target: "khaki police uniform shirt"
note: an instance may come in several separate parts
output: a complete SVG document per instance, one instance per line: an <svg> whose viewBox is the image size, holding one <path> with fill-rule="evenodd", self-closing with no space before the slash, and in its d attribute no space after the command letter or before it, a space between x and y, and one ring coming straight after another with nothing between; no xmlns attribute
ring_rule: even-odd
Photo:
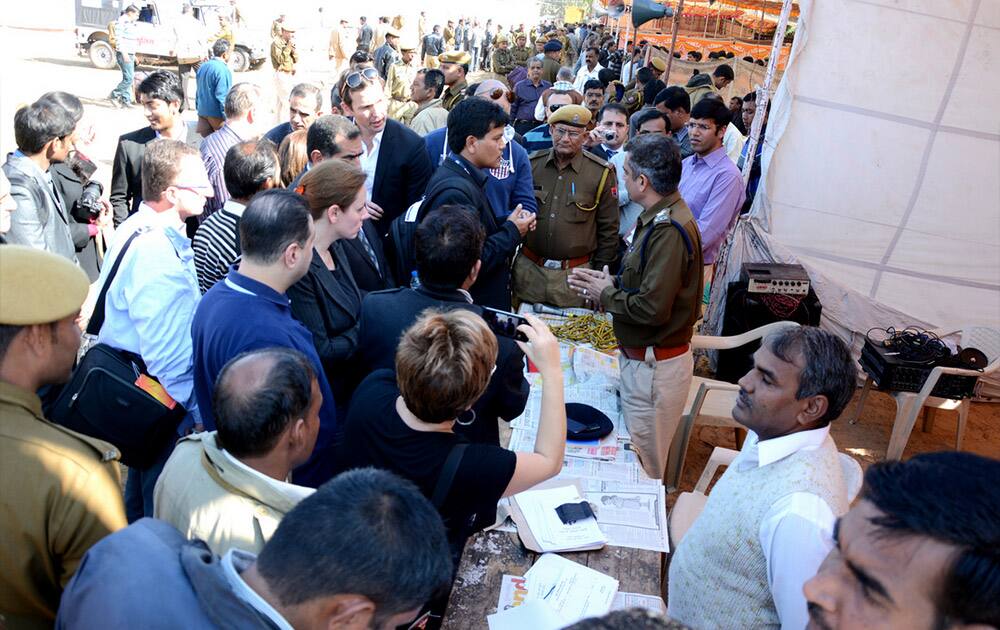
<svg viewBox="0 0 1000 630"><path fill-rule="evenodd" d="M295 69L295 65L298 61L298 56L293 43L287 42L279 36L272 40L270 55L273 68L277 71L292 73Z"/></svg>
<svg viewBox="0 0 1000 630"><path fill-rule="evenodd" d="M644 347L649 346L674 347L689 343L700 312L703 287L703 269L701 237L694 217L679 193L675 192L640 214L629 248L623 258L620 277L615 286L606 288L600 296L601 305L613 316L613 327L619 343L626 347ZM679 223L688 235L693 251L689 257L682 234L670 219ZM649 230L653 231L646 245L645 266L641 265L643 243Z"/></svg>
<svg viewBox="0 0 1000 630"><path fill-rule="evenodd" d="M493 52L492 61L492 72L499 74L505 75L509 73L514 69L515 65L513 53L510 49L502 49L498 48Z"/></svg>
<svg viewBox="0 0 1000 630"><path fill-rule="evenodd" d="M400 61L390 66L385 87L385 95L389 99L388 116L396 120L403 120L405 113L409 110L415 111L418 106L410 101L410 92L412 83L418 70L411 65L405 64Z"/></svg>
<svg viewBox="0 0 1000 630"><path fill-rule="evenodd" d="M520 47L514 46L510 48L515 66L516 65L527 67L527 60L536 54L533 47L528 46Z"/></svg>
<svg viewBox="0 0 1000 630"><path fill-rule="evenodd" d="M38 395L0 381L0 494L4 506L0 514L0 614L13 629L39 622L51 627L63 589L75 572L87 550L107 535L126 526L117 450L110 444L81 435L45 420Z"/></svg>
<svg viewBox="0 0 1000 630"><path fill-rule="evenodd" d="M469 85L464 78L463 80L447 88L442 95L442 103L445 109L449 111L462 100L465 98L465 91Z"/></svg>
<svg viewBox="0 0 1000 630"><path fill-rule="evenodd" d="M536 229L525 236L525 246L545 259L563 260L592 255L591 266L597 270L612 263L616 255L618 239L619 215L617 200L615 171L603 160L583 150L560 170L556 164L554 148L533 153L531 159L535 195L538 207ZM604 172L609 172L599 199L596 195Z"/></svg>
<svg viewBox="0 0 1000 630"><path fill-rule="evenodd" d="M543 56L542 63L542 69L541 80L547 81L553 85L556 81L557 74L561 66L559 61L553 59L547 56Z"/></svg>

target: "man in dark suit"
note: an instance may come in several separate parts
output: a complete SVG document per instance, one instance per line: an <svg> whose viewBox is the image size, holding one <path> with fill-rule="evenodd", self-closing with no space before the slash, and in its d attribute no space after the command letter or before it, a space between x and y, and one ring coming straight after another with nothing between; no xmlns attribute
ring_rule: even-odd
<svg viewBox="0 0 1000 630"><path fill-rule="evenodd" d="M343 107L346 114L352 116L361 131L364 150L360 160L367 177L366 186L371 204L369 208L379 235L384 238L393 219L404 213L408 207L421 199L432 172L432 167L421 137L400 123L387 116L388 104L381 79L368 68L347 74L343 94Z"/></svg>
<svg viewBox="0 0 1000 630"><path fill-rule="evenodd" d="M623 151L622 146L628 138L629 121L626 108L618 103L610 103L601 107L597 113L595 128L591 131L585 149L603 160L608 161L617 154Z"/></svg>
<svg viewBox="0 0 1000 630"><path fill-rule="evenodd" d="M415 239L416 263L421 285L418 289L402 288L372 293L363 300L359 328L358 356L362 365L369 371L393 367L396 350L401 335L428 308L447 310L462 308L481 313L482 309L474 304L468 290L475 282L482 266L481 257L485 236L482 225L469 209L457 206L445 206L431 212L418 226ZM524 365L523 354L514 341L504 337L498 337L498 353L496 368L484 393L473 407L476 419L467 425L456 424L455 431L474 442L499 444L497 418L509 421L521 414L526 403L529 388L523 374Z"/></svg>
<svg viewBox="0 0 1000 630"><path fill-rule="evenodd" d="M476 212L486 234L482 255L482 266L476 282L470 289L476 303L508 311L511 306L510 281L511 259L523 237L535 223L535 215L518 205L505 221L499 223L484 190L488 177L482 169L495 168L499 165L506 144L504 134L509 118L502 108L494 102L476 98L463 100L449 113L447 135L449 155L433 175L417 217L420 222L432 211L444 205L463 205Z"/></svg>
<svg viewBox="0 0 1000 630"><path fill-rule="evenodd" d="M178 76L171 71L159 70L152 73L140 83L137 89L139 101L144 107L149 126L125 134L120 136L112 168L110 199L114 214L114 223L116 227L137 210L142 200L141 166L146 144L158 137L188 142L188 129L180 115L183 93Z"/></svg>

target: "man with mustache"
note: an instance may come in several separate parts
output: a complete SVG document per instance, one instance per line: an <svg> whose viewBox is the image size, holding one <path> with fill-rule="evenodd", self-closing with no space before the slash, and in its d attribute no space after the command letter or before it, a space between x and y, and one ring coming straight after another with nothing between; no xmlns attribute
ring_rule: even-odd
<svg viewBox="0 0 1000 630"><path fill-rule="evenodd" d="M855 390L856 369L847 346L838 338L816 327L795 327L766 338L754 356L754 368L739 381L741 392L731 415L750 431L742 450L715 485L704 508L675 551L669 568L669 617L696 628L803 628L809 619L802 586L814 573L833 546L832 535L836 518L848 512L847 490L835 443L830 436L830 423L840 415Z"/></svg>
<svg viewBox="0 0 1000 630"><path fill-rule="evenodd" d="M804 587L812 630L878 628L915 630L932 629L973 629L1000 628L1000 484L1000 460L957 451L920 454L906 461L883 461L868 468L859 500L834 526L835 549L831 551L815 576Z"/></svg>

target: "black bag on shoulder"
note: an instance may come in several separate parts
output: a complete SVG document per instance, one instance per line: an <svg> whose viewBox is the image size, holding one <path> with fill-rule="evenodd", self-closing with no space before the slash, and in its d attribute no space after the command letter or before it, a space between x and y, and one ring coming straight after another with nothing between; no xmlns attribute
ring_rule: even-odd
<svg viewBox="0 0 1000 630"><path fill-rule="evenodd" d="M171 408L136 384L142 375L159 386L155 378L149 375L144 362L138 355L99 342L86 352L49 411L49 418L56 423L83 434L109 442L120 450L122 463L137 468L145 468L153 464L167 442L175 437L176 428L187 413L179 402ZM130 246L143 229L129 237L117 258L98 297L93 315L86 330L87 334L96 336L104 323L107 293L118 271L121 261Z"/></svg>

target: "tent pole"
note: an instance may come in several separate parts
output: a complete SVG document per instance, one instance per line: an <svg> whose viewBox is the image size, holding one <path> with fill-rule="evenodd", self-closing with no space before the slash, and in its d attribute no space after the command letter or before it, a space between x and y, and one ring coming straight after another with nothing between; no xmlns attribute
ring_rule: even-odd
<svg viewBox="0 0 1000 630"><path fill-rule="evenodd" d="M782 8L772 43L772 49L763 85L757 88L756 105L756 112L751 127L742 173L744 185L748 182L756 154L756 149L761 139L760 137L764 119L770 96L772 83L779 59L790 12L793 0L783 0Z"/></svg>
<svg viewBox="0 0 1000 630"><path fill-rule="evenodd" d="M667 65L665 73L666 80L664 81L665 85L670 83L670 75L679 29L679 22L682 11L683 10L684 0L678 0L678 5L673 17L671 43L669 53L667 60Z"/></svg>

